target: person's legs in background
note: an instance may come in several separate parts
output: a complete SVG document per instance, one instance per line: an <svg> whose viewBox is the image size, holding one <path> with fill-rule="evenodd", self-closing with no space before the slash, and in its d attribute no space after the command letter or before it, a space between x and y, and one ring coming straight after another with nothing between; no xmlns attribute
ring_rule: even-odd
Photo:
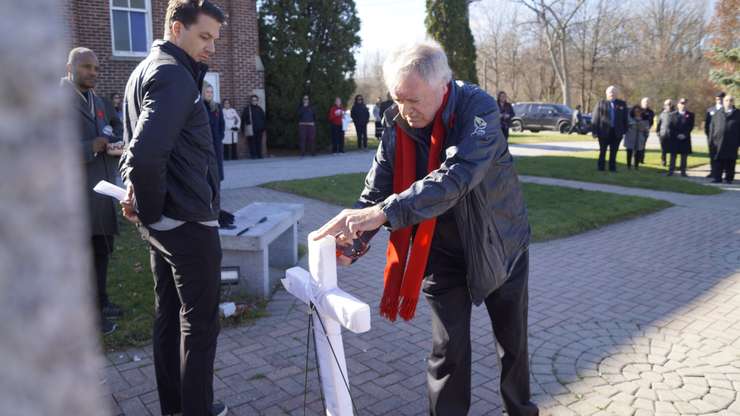
<svg viewBox="0 0 740 416"><path fill-rule="evenodd" d="M670 154L669 167L668 176L672 176L675 170L676 154L677 153L672 151Z"/></svg>
<svg viewBox="0 0 740 416"><path fill-rule="evenodd" d="M626 149L626 164L628 169L631 169L631 163L633 154L633 150L631 149ZM636 162L635 165L637 164Z"/></svg>
<svg viewBox="0 0 740 416"><path fill-rule="evenodd" d="M687 177L686 169L687 171L687 160L688 154L686 153L681 153L680 160L680 168L681 176Z"/></svg>
<svg viewBox="0 0 740 416"><path fill-rule="evenodd" d="M612 172L616 172L616 163L617 155L619 147L621 140L621 136L620 138L616 137L613 130L610 132L609 155L609 170Z"/></svg>
<svg viewBox="0 0 740 416"><path fill-rule="evenodd" d="M609 144L607 139L599 138L599 155L597 163L597 169L604 172L606 163L606 154Z"/></svg>
<svg viewBox="0 0 740 416"><path fill-rule="evenodd" d="M114 236L110 235L94 235L92 238L92 243L95 277L96 299L96 308L99 312L99 321L102 333L107 334L114 332L117 326L112 322L107 318L114 318L122 316L121 308L111 303L107 293L107 276L110 257L113 251Z"/></svg>
<svg viewBox="0 0 740 416"><path fill-rule="evenodd" d="M727 163L727 170L725 175L725 179L728 183L732 183L734 180L736 165L736 159L729 159Z"/></svg>
<svg viewBox="0 0 740 416"><path fill-rule="evenodd" d="M308 150L312 156L316 156L316 144L315 140L316 134L316 127L313 125L309 126L308 125L307 132L307 138L306 136Z"/></svg>
<svg viewBox="0 0 740 416"><path fill-rule="evenodd" d="M251 159L255 159L258 158L257 143L257 138L254 136L248 136L247 139L249 147L250 157Z"/></svg>
<svg viewBox="0 0 740 416"><path fill-rule="evenodd" d="M334 154L338 153L339 149L339 143L341 132L341 126L336 126L338 125L331 124L330 127L331 138L332 144L332 154Z"/></svg>
<svg viewBox="0 0 740 416"><path fill-rule="evenodd" d="M638 150L640 151L636 151L634 165L634 166L637 171L639 169L639 165L640 163L644 163L644 158L645 150Z"/></svg>
<svg viewBox="0 0 740 416"><path fill-rule="evenodd" d="M307 139L308 129L309 126L305 125L299 125L299 143L300 153L301 157L305 156L306 144Z"/></svg>

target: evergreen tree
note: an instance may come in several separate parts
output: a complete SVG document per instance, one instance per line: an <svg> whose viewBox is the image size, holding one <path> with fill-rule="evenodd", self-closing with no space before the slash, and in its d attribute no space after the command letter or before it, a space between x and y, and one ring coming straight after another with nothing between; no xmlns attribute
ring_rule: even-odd
<svg viewBox="0 0 740 416"><path fill-rule="evenodd" d="M740 92L740 37L737 32L740 28L740 0L718 0L715 6L715 11L709 27L709 36L712 49L707 55L712 67L709 78L720 88L736 97Z"/></svg>
<svg viewBox="0 0 740 416"><path fill-rule="evenodd" d="M447 54L451 68L456 79L477 83L476 60L476 53L474 41L469 23L468 0L426 0L427 15L425 21L427 31L431 37L441 44Z"/></svg>
<svg viewBox="0 0 740 416"><path fill-rule="evenodd" d="M337 95L346 104L350 95L355 89L355 83L352 77L356 64L353 53L360 42L359 35L360 23L353 0L263 0L260 6L259 17L260 51L265 70L265 82L267 109L267 127L270 147L296 147L298 142L297 111L303 95L308 94L317 116L317 145L321 146L329 142L327 114Z"/></svg>

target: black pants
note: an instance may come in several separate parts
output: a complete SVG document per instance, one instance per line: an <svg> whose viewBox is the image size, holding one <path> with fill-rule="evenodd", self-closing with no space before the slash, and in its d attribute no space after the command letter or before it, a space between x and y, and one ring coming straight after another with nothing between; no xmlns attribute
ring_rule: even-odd
<svg viewBox="0 0 740 416"><path fill-rule="evenodd" d="M610 129L607 137L599 137L599 147L600 147L597 165L598 170L605 170L606 158L607 148L609 152L609 171L616 171L616 158L619 147L621 141L621 137L616 137L615 130Z"/></svg>
<svg viewBox="0 0 740 416"><path fill-rule="evenodd" d="M721 159L717 160L712 160L712 167L713 179L717 181L721 181L724 172L724 179L727 181L733 181L735 175L736 159Z"/></svg>
<svg viewBox="0 0 740 416"><path fill-rule="evenodd" d="M423 290L432 311L432 326L433 348L428 360L427 379L429 397L430 415L467 415L471 401L471 353L470 326L472 305L467 285L464 260L459 257L447 256L432 250ZM492 324L495 337L502 349L503 357L500 361L501 375L501 392L508 414L512 416L538 415L538 408L530 401L529 370L527 343L528 270L528 253L524 253L520 258L507 282L488 297L485 302Z"/></svg>
<svg viewBox="0 0 740 416"><path fill-rule="evenodd" d="M680 170L682 174L686 174L687 163L687 159L688 153L680 153ZM672 174L675 170L677 152L670 152L669 173Z"/></svg>
<svg viewBox="0 0 740 416"><path fill-rule="evenodd" d="M219 319L221 247L217 228L193 223L186 223L176 228L165 232L149 230L150 256L155 285L155 316L153 332L153 352L156 378L162 414L169 414L182 412L183 416L208 416L213 402L213 368L220 325Z"/></svg>
<svg viewBox="0 0 740 416"><path fill-rule="evenodd" d="M626 159L626 163L628 167L632 166L633 157L634 155L634 165L636 169L638 168L640 163L644 163L644 150L642 151L639 150L635 151L627 148L626 153L627 157Z"/></svg>
<svg viewBox="0 0 740 416"><path fill-rule="evenodd" d="M355 124L356 131L357 135L358 145L358 149L367 148L367 143L368 139L367 134L367 123L363 124L362 123L358 124Z"/></svg>
<svg viewBox="0 0 740 416"><path fill-rule="evenodd" d="M716 149L708 139L708 148L710 163L710 177L715 178L716 178L716 166L718 166L717 160L715 160L716 153Z"/></svg>
<svg viewBox="0 0 740 416"><path fill-rule="evenodd" d="M238 158L237 149L237 145L238 144L235 143L231 144L224 144L223 147L224 156L224 160L237 160Z"/></svg>
<svg viewBox="0 0 740 416"><path fill-rule="evenodd" d="M331 124L332 153L344 153L344 132L341 125L337 125Z"/></svg>
<svg viewBox="0 0 740 416"><path fill-rule="evenodd" d="M383 126L381 122L377 121L375 123L375 136L378 140L379 139L382 137L383 131Z"/></svg>
<svg viewBox="0 0 740 416"><path fill-rule="evenodd" d="M508 142L509 136L509 128L507 127L503 127L502 125L502 132L504 136L506 141Z"/></svg>
<svg viewBox="0 0 740 416"><path fill-rule="evenodd" d="M261 142L262 138L262 132L261 131L257 132L254 132L254 136L247 137L250 154L251 159L262 158L262 146Z"/></svg>
<svg viewBox="0 0 740 416"><path fill-rule="evenodd" d="M91 240L92 244L94 264L96 295L97 308L102 309L109 301L107 290L107 273L110 257L113 251L114 240L114 236L110 235L94 235Z"/></svg>

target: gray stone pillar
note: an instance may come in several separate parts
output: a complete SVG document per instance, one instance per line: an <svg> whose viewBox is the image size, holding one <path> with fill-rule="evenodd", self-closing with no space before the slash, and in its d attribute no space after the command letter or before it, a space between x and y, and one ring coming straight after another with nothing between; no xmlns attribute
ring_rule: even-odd
<svg viewBox="0 0 740 416"><path fill-rule="evenodd" d="M59 78L65 74L66 55L70 47L64 43L65 25L60 0L24 0L3 2L0 25L6 29L0 39L0 414L9 416L22 415L107 415L98 374L102 364L94 322L91 269L80 156L71 107L59 91Z"/></svg>

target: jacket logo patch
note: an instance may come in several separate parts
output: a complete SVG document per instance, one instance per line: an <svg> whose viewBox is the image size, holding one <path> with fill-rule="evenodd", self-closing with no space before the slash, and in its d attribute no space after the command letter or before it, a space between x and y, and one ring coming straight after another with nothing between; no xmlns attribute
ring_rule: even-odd
<svg viewBox="0 0 740 416"><path fill-rule="evenodd" d="M194 104L197 104L200 100L201 99L201 95L199 94L196 99L195 98Z"/></svg>
<svg viewBox="0 0 740 416"><path fill-rule="evenodd" d="M482 118L478 116L474 116L474 129L472 133L472 135L477 136L481 136L485 134L485 130L487 126L487 122Z"/></svg>

